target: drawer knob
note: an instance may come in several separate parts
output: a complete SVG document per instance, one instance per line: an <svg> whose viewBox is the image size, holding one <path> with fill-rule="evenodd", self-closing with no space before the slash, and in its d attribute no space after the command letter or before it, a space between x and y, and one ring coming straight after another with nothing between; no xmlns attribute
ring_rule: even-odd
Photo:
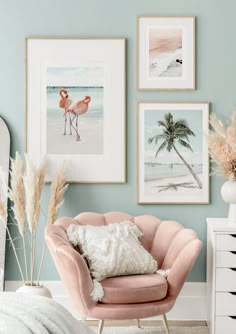
<svg viewBox="0 0 236 334"><path fill-rule="evenodd" d="M236 254L236 251L229 251L230 253L235 254Z"/></svg>
<svg viewBox="0 0 236 334"><path fill-rule="evenodd" d="M230 236L236 238L236 234L230 234Z"/></svg>
<svg viewBox="0 0 236 334"><path fill-rule="evenodd" d="M228 292L232 295L236 295L236 292Z"/></svg>
<svg viewBox="0 0 236 334"><path fill-rule="evenodd" d="M230 318L235 320L236 318L236 316L229 316Z"/></svg>
<svg viewBox="0 0 236 334"><path fill-rule="evenodd" d="M236 268L229 268L230 270L235 271L236 271Z"/></svg>

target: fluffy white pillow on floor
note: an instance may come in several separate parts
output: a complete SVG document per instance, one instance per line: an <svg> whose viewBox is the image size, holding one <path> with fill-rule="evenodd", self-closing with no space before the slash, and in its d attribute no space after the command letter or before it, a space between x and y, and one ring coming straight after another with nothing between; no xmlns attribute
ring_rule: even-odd
<svg viewBox="0 0 236 334"><path fill-rule="evenodd" d="M67 234L70 242L73 246L79 246L80 249L83 256L87 259L91 274L95 280L100 281L108 277L120 276L138 274L149 274L157 272L157 261L144 248L140 243L139 239L143 234L137 226L130 221L125 221L123 222L110 224L105 226L81 225L70 225L67 230ZM94 299L101 300L94 296Z"/></svg>

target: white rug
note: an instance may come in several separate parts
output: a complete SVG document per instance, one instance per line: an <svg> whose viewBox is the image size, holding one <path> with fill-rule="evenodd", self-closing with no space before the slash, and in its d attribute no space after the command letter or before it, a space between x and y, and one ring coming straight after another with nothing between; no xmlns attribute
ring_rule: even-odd
<svg viewBox="0 0 236 334"><path fill-rule="evenodd" d="M166 333L163 327L147 327L139 329L137 326L123 327L107 327L109 326L105 327L104 328L102 333L105 334L166 334ZM177 327L169 326L170 332L170 334L207 334L209 333L207 327ZM96 333L96 328L92 326L92 328Z"/></svg>

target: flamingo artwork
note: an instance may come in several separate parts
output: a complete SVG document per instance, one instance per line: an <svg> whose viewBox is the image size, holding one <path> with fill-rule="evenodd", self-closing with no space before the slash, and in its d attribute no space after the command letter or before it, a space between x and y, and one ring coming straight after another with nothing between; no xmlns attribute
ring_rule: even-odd
<svg viewBox="0 0 236 334"><path fill-rule="evenodd" d="M59 104L60 108L64 109L65 110L64 114L65 120L64 131L64 135L66 135L66 130L67 116L69 113L70 129L70 134L72 134L72 128L73 128L76 134L76 140L80 142L80 136L78 132L78 117L81 115L85 114L88 110L89 104L91 100L91 96L85 96L85 98L81 100L75 101L69 98L69 96L67 90L62 89L59 93L61 97ZM76 122L75 127L73 123L75 119Z"/></svg>

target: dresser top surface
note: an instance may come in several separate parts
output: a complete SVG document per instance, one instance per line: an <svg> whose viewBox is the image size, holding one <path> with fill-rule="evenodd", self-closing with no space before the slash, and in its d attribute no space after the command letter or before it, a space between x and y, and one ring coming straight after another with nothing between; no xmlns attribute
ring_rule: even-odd
<svg viewBox="0 0 236 334"><path fill-rule="evenodd" d="M215 218L211 217L213 218L207 218L206 220L209 227L211 227L212 230L216 232L236 232L236 223L234 224L228 224L227 219L228 218Z"/></svg>

